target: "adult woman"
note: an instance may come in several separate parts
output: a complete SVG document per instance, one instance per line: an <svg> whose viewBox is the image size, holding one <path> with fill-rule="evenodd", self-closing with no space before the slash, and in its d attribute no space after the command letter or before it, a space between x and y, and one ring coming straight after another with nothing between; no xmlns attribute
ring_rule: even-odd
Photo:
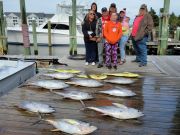
<svg viewBox="0 0 180 135"><path fill-rule="evenodd" d="M97 20L96 22L95 12L92 10L90 10L85 19L83 24L82 25L82 31L84 35L84 39L86 52L86 61L85 65L89 65L89 63L92 63L92 65L95 65L95 62L97 62L97 50L96 35L95 30L96 32L96 26Z"/></svg>
<svg viewBox="0 0 180 135"><path fill-rule="evenodd" d="M91 10L93 10L94 11L96 15L96 19L98 19L102 16L101 13L97 12L97 4L95 2L91 4Z"/></svg>
<svg viewBox="0 0 180 135"><path fill-rule="evenodd" d="M145 4L141 5L139 12L139 15L137 16L136 17L133 24L132 35L131 33L133 45L136 55L136 59L131 62L140 62L139 67L146 66L147 64L147 47L146 43L151 32L153 27L153 21L152 17L148 12L147 7Z"/></svg>

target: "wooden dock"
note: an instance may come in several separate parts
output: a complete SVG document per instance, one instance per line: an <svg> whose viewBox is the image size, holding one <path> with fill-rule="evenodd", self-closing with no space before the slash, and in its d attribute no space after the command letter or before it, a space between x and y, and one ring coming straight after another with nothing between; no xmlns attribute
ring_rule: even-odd
<svg viewBox="0 0 180 135"><path fill-rule="evenodd" d="M0 97L0 135L65 135L61 132L51 132L50 130L55 128L53 126L43 121L36 125L33 126L31 125L39 119L37 115L31 114L20 110L15 107L17 105L21 102L25 100L36 101L46 103L56 108L56 114L45 116L48 118L71 118L81 120L92 124L98 127L98 130L91 135L179 135L180 133L180 77L177 72L177 76L173 76L174 73L179 70L178 63L179 58L174 60L177 62L167 60L173 59L177 56L172 57L164 58L154 57L149 57L149 63L147 69L142 68L140 70L143 72L140 73L143 77L139 79L132 85L124 86L130 89L137 93L137 96L130 98L118 98L110 96L98 94L94 94L95 98L94 100L85 101L86 106L98 106L111 105L113 102L122 103L130 107L136 108L144 112L145 116L135 120L119 120L111 118L112 117L103 116L99 113L93 111L87 110L82 111L82 106L80 102L66 99L62 99L61 97L50 92L48 90L29 87L25 87L17 88L11 91L6 95ZM87 91L85 92L95 93L96 91L103 90L118 86L118 85L105 84L105 86L101 88L92 88L74 87L67 88L72 90L77 89L81 91ZM118 71L122 71L127 68L125 66L130 67L126 70L134 71L133 70L132 66L136 67L136 64L130 65L127 64L123 67L118 69ZM106 72L109 70L103 69L100 70L93 68L92 72ZM71 64L71 68L79 68L72 61L67 62ZM166 61L170 62L168 68L163 63L159 63L159 61ZM168 71L173 67L175 71L171 73ZM37 80L39 78L36 76L30 80ZM88 69L83 67L80 68L85 71ZM82 63L78 63L78 66L85 64L81 62ZM133 57L129 57L128 60L133 59ZM152 70L148 69L149 68L154 68ZM164 69L162 65L164 65Z"/></svg>

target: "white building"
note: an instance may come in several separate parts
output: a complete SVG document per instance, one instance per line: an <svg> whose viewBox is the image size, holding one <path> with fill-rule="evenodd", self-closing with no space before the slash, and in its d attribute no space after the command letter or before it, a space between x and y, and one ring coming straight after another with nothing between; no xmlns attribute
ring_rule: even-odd
<svg viewBox="0 0 180 135"><path fill-rule="evenodd" d="M46 21L51 18L53 18L51 17L55 14L36 13L27 13L27 22L30 27L32 24L33 19L35 19L38 27L39 26L41 25ZM17 12L5 12L7 24L8 28L9 27L21 26L21 14Z"/></svg>

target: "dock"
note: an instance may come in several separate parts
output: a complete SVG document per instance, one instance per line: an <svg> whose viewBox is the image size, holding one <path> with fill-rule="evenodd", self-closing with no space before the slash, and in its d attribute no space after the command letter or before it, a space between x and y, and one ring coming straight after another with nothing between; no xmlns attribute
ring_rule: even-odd
<svg viewBox="0 0 180 135"><path fill-rule="evenodd" d="M122 72L126 71L139 73L141 76L135 83L127 86L123 86L135 92L137 96L129 98L118 98L110 96L98 94L94 94L99 90L103 90L121 86L121 85L104 84L106 85L101 88L91 88L77 87L73 86L66 89L74 90L78 90L91 93L96 97L93 100L85 101L85 106L106 106L110 105L114 102L121 103L127 106L141 110L146 115L138 119L130 120L119 120L111 118L89 110L82 110L82 106L80 102L61 98L61 97L52 93L48 90L35 88L26 86L16 88L3 96L0 97L0 135L62 135L65 133L59 132L52 132L53 126L47 123L42 121L39 124L31 125L39 119L37 115L28 113L20 110L16 107L19 103L25 100L36 101L49 104L57 110L53 115L47 115L46 118L58 119L63 118L69 118L76 119L90 123L99 128L92 135L180 135L180 71L180 56L148 56L148 67L139 68L138 64L129 62L135 57L128 55L126 64L118 67L118 72ZM78 61L70 60L65 56L58 61L60 62L68 64L68 66L56 65L54 68L78 69L86 73L116 72L107 70L106 68L98 69L92 66L85 66L83 61ZM38 74L28 81L40 79Z"/></svg>

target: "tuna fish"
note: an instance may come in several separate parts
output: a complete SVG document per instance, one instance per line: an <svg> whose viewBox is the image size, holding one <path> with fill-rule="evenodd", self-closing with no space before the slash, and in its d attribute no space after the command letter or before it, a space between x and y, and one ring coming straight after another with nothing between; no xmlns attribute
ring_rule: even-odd
<svg viewBox="0 0 180 135"><path fill-rule="evenodd" d="M129 90L122 88L119 89L115 88L116 89L112 89L103 91L99 91L98 93L101 93L110 95L120 97L129 97L137 95L133 92Z"/></svg>
<svg viewBox="0 0 180 135"><path fill-rule="evenodd" d="M41 76L50 77L55 79L64 80L69 79L73 77L74 77L74 75L70 73L52 73L50 74L44 74Z"/></svg>
<svg viewBox="0 0 180 135"><path fill-rule="evenodd" d="M67 98L75 100L86 100L94 98L92 97L93 96L89 94L89 93L77 91L68 91L64 92L52 92L64 97L65 98Z"/></svg>
<svg viewBox="0 0 180 135"><path fill-rule="evenodd" d="M61 81L55 80L39 80L32 82L28 83L28 85L36 86L39 87L52 90L59 89L63 89L68 87L70 86Z"/></svg>
<svg viewBox="0 0 180 135"><path fill-rule="evenodd" d="M30 112L36 113L40 113L49 114L55 112L55 109L50 106L49 105L37 102L29 101L25 101L19 104L21 105L17 106L21 109L26 110Z"/></svg>
<svg viewBox="0 0 180 135"><path fill-rule="evenodd" d="M143 116L144 114L138 110L133 108L129 108L124 105L116 103L113 103L113 106L109 106L95 107L87 107L88 109L95 110L95 111L103 113L103 115L105 115L113 117L119 119L133 119Z"/></svg>
<svg viewBox="0 0 180 135"><path fill-rule="evenodd" d="M135 82L133 79L126 78L122 78L118 77L119 78L115 78L108 80L104 80L105 82L117 84L131 84Z"/></svg>
<svg viewBox="0 0 180 135"><path fill-rule="evenodd" d="M93 126L88 123L83 122L78 120L70 119L59 119L55 120L44 120L46 121L54 126L56 129L50 131L62 131L62 132L74 135L84 135L89 134L95 131L96 129L97 131L97 127Z"/></svg>
<svg viewBox="0 0 180 135"><path fill-rule="evenodd" d="M91 88L95 87L93 88L98 87L104 86L103 85L103 84L95 80L91 79L74 79L74 80L70 82L65 82L68 84L72 84L78 86L89 87L93 87Z"/></svg>
<svg viewBox="0 0 180 135"><path fill-rule="evenodd" d="M69 91L65 92L52 92L54 93L64 97L65 98L67 98L75 100L79 100L83 106L84 108L85 106L85 105L83 101L84 100L88 100L93 98L94 97L90 94L85 92L75 91Z"/></svg>

